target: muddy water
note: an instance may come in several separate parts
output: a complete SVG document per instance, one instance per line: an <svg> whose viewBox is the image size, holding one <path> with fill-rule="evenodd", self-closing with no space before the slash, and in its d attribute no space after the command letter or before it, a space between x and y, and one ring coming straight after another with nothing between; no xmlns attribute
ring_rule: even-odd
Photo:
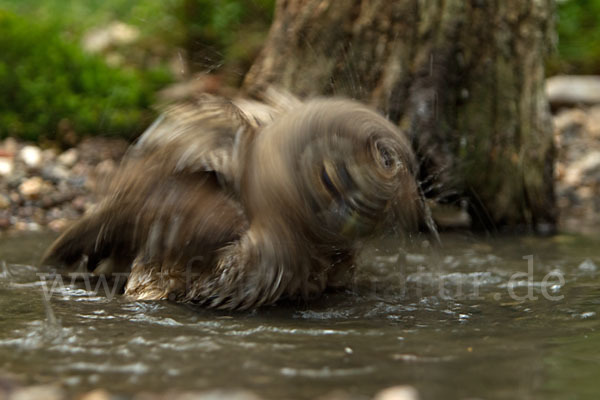
<svg viewBox="0 0 600 400"><path fill-rule="evenodd" d="M600 392L600 247L600 240L573 236L546 238L515 237L489 240L464 236L442 236L443 248L433 250L423 246L421 238L401 248L397 239L385 239L368 245L360 259L357 278L348 291L329 294L311 304L285 304L248 313L217 313L166 302L133 302L63 283L46 292L36 262L52 236L39 233L1 238L0 261L0 372L15 375L25 383L60 382L71 394L102 386L127 398L141 391L247 389L268 399L309 399L341 391L351 398L368 398L381 389L398 384L415 385L423 399L597 399Z"/></svg>

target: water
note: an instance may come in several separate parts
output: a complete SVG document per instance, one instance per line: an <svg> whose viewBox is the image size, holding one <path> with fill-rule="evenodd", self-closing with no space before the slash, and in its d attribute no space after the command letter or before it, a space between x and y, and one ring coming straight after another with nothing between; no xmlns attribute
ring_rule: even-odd
<svg viewBox="0 0 600 400"><path fill-rule="evenodd" d="M600 240L567 235L550 238L516 237L492 239L442 235L442 248L432 250L419 241L401 250L396 239L379 240L367 247L360 260L358 277L350 290L330 294L311 304L285 304L247 313L219 313L167 302L130 302L118 296L112 299L70 285L56 288L49 302L45 302L36 262L53 237L44 233L1 238L0 260L6 260L6 268L0 267L0 371L16 376L26 384L59 383L74 395L99 386L128 398L141 391L245 389L269 399L308 399L342 393L350 398L367 399L383 388L400 384L414 385L425 399L596 399L600 390Z"/></svg>

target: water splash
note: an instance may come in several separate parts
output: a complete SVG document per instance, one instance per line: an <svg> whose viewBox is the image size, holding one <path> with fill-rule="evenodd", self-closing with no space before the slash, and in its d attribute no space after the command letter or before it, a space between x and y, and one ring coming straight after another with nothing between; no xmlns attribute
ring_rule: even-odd
<svg viewBox="0 0 600 400"><path fill-rule="evenodd" d="M12 274L9 269L5 261L1 259L0 264L0 279L5 279L9 280L12 276Z"/></svg>

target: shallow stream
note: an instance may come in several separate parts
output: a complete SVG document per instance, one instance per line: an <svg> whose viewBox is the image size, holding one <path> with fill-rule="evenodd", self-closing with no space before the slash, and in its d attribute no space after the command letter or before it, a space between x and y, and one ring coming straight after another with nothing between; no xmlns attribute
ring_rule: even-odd
<svg viewBox="0 0 600 400"><path fill-rule="evenodd" d="M41 278L46 271L34 267L53 236L45 233L0 237L0 376L4 373L19 377L26 384L58 382L74 395L99 386L127 398L141 391L246 389L268 399L309 399L341 393L356 399L369 398L382 389L396 385L413 385L425 399L598 399L600 394L600 269L600 240L564 235L551 238L515 237L489 239L458 235L442 236L442 247L433 249L417 238L412 245L401 245L397 239L380 240L368 245L361 258L355 283L347 291L328 294L312 304L284 304L247 313L219 313L167 302L133 302L84 289L65 280L51 288Z"/></svg>

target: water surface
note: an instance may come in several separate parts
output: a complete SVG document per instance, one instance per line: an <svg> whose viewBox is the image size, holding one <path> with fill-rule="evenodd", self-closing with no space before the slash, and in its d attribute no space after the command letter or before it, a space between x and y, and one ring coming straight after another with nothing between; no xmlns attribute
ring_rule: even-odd
<svg viewBox="0 0 600 400"><path fill-rule="evenodd" d="M443 247L433 250L417 239L409 246L391 238L370 243L361 256L356 281L346 292L330 293L310 304L284 304L247 313L219 313L167 302L132 302L118 296L111 298L75 285L56 285L46 303L40 273L48 272L34 266L53 236L48 234L27 234L0 238L0 278L0 371L16 375L29 384L58 382L74 395L98 386L128 397L140 391L246 389L268 399L310 399L340 392L351 398L369 398L383 388L400 384L415 385L423 399L597 399L600 392L600 240L575 236L547 238L518 237L486 239L458 235L442 236Z"/></svg>

